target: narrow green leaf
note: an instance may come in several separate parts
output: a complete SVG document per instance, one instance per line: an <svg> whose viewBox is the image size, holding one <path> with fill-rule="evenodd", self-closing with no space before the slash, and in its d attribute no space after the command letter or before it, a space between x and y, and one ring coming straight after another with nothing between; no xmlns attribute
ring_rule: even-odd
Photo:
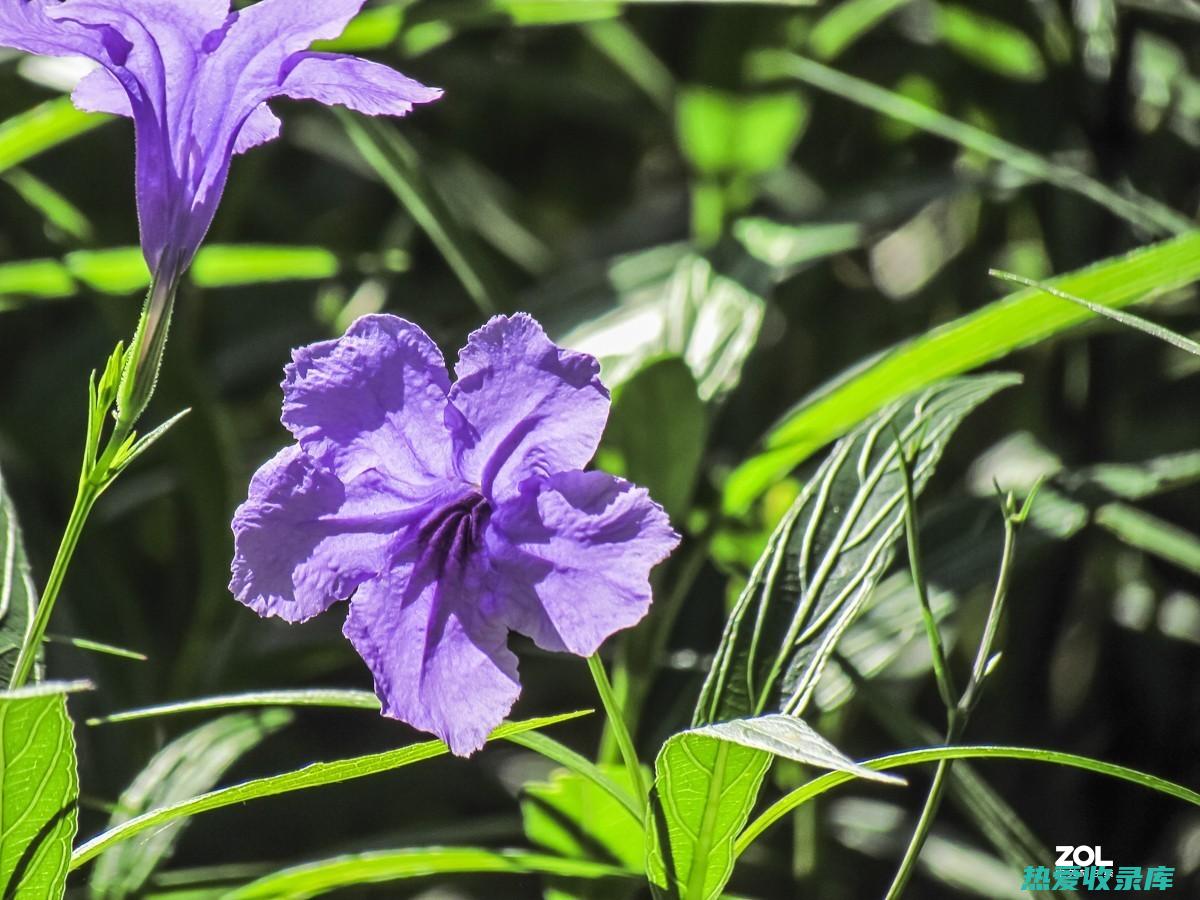
<svg viewBox="0 0 1200 900"><path fill-rule="evenodd" d="M44 152L111 121L115 117L81 112L76 108L67 96L47 101L32 109L0 123L0 172L4 172Z"/></svg>
<svg viewBox="0 0 1200 900"><path fill-rule="evenodd" d="M1049 296L1039 290L1025 289L895 347L824 386L802 402L773 427L766 439L764 452L748 460L731 475L725 486L724 507L731 514L743 514L763 492L828 442L837 438L885 405L917 389L1000 358L1017 349L1034 345L1090 318L1090 312ZM1122 307L1184 287L1200 278L1200 234L1190 234L1119 257L1112 258L1052 281L1054 287L1108 307Z"/></svg>
<svg viewBox="0 0 1200 900"><path fill-rule="evenodd" d="M29 205L41 215L47 223L77 241L86 241L91 239L94 229L87 216L59 192L40 179L23 169L12 169L0 177Z"/></svg>
<svg viewBox="0 0 1200 900"><path fill-rule="evenodd" d="M913 490L918 495L933 472L952 434L970 412L997 392L1020 381L1015 375L988 375L949 380L892 403L837 444L779 524L730 617L695 713L695 725L772 711L801 714L812 697L827 662L846 628L855 620L885 570L903 530L905 492L895 436L912 455Z"/></svg>
<svg viewBox="0 0 1200 900"><path fill-rule="evenodd" d="M1021 31L1004 22L965 7L953 5L939 5L934 7L936 28L944 41L961 55L983 67L1010 78L1026 81L1041 81L1045 76L1046 70L1044 61L1036 43Z"/></svg>
<svg viewBox="0 0 1200 900"><path fill-rule="evenodd" d="M954 759L1007 759L1045 762L1093 772L1129 782L1200 807L1200 793L1166 780L1125 767L1078 755L1048 750L1002 746L956 746L907 751L864 762L863 767L878 771ZM855 775L839 771L825 774L790 792L767 809L738 837L735 851L738 856L775 822L800 805L844 783L855 780Z"/></svg>
<svg viewBox="0 0 1200 900"><path fill-rule="evenodd" d="M275 709L252 713L236 713L221 717L177 738L157 753L122 794L108 826L111 830L148 811L180 802L211 788L234 763L268 737L289 723L292 717L287 711ZM157 868L169 858L188 819L177 819L160 828L144 840L119 844L99 856L90 880L90 895L95 900L119 900L137 894Z"/></svg>
<svg viewBox="0 0 1200 900"><path fill-rule="evenodd" d="M818 768L844 771L879 780L878 774L860 767L794 716L773 715L721 723L687 731L670 738L657 758L655 788L665 821L672 872L667 875L668 859L657 835L651 840L649 858L651 877L661 888L673 883L682 900L713 900L721 895L734 867L733 841L744 825L756 801L761 781L775 755Z"/></svg>
<svg viewBox="0 0 1200 900"><path fill-rule="evenodd" d="M149 657L139 652L84 638L64 635L46 634L45 641L52 643L65 644L86 651L136 661L147 661Z"/></svg>
<svg viewBox="0 0 1200 900"><path fill-rule="evenodd" d="M78 868L109 848L149 829L160 827L170 822L208 811L253 800L369 776L447 754L450 750L441 740L435 740L412 745L404 748L332 762L315 763L295 771L253 780L245 783L214 791L140 815L93 838L76 849L71 859L71 870ZM546 727L587 714L587 710L505 724L493 732L489 740L501 739L510 735Z"/></svg>
<svg viewBox="0 0 1200 900"><path fill-rule="evenodd" d="M1163 520L1153 514L1124 503L1109 503L1099 508L1094 515L1094 522L1115 535L1126 544L1175 564L1195 574L1200 574L1200 537L1169 522Z"/></svg>
<svg viewBox="0 0 1200 900"><path fill-rule="evenodd" d="M502 290L488 263L480 255L471 236L457 219L422 170L415 149L391 126L362 119L351 114L339 112L338 117L356 149L434 243L481 312L491 314L508 307L506 291Z"/></svg>
<svg viewBox="0 0 1200 900"><path fill-rule="evenodd" d="M819 19L809 34L809 46L815 56L828 61L839 55L861 37L881 23L896 10L908 4L913 0L844 0Z"/></svg>
<svg viewBox="0 0 1200 900"><path fill-rule="evenodd" d="M1193 355L1200 356L1200 344L1167 328L1135 315L1106 307L1030 279L997 270L989 270L991 274L1003 280L1038 289L1058 298L1074 303L1087 309L1097 315L1109 319L1129 328L1140 331Z"/></svg>
<svg viewBox="0 0 1200 900"><path fill-rule="evenodd" d="M755 68L763 79L794 78L922 130L935 134L1034 178L1083 196L1129 222L1154 234L1180 234L1192 230L1195 224L1191 219L1153 199L1140 194L1124 196L1080 171L1044 158L978 128L947 116L916 101L800 56L780 51L765 51L756 58Z"/></svg>
<svg viewBox="0 0 1200 900"><path fill-rule="evenodd" d="M213 245L202 249L198 254L190 273L191 280L199 287L216 288L240 286L283 281L316 281L334 278L339 274L341 267L337 256L328 250L318 247L254 245Z"/></svg>
<svg viewBox="0 0 1200 900"><path fill-rule="evenodd" d="M517 850L492 850L481 848L441 848L433 847L347 855L286 869L223 895L223 900L303 900L358 885L381 884L411 878L458 874L537 874L586 879L613 877L628 877L634 874L613 866Z"/></svg>
<svg viewBox="0 0 1200 900"><path fill-rule="evenodd" d="M11 679L28 628L37 610L38 593L33 580L15 510L5 488L2 475L0 475L0 685L8 686ZM34 680L40 680L41 674L39 665L34 672Z"/></svg>
<svg viewBox="0 0 1200 900"><path fill-rule="evenodd" d="M66 704L67 685L45 685L0 695L0 896L17 900L53 900L64 895L72 842L77 828L78 782L73 731Z"/></svg>
<svg viewBox="0 0 1200 900"><path fill-rule="evenodd" d="M187 713L251 707L323 707L364 709L378 711L381 705L375 694L367 691L327 689L303 689L253 692L217 696L132 710L89 719L85 723L90 726L133 721Z"/></svg>

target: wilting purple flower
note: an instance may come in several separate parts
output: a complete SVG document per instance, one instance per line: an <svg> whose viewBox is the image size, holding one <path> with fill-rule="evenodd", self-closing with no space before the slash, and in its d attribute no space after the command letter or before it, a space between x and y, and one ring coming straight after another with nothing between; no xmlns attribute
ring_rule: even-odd
<svg viewBox="0 0 1200 900"><path fill-rule="evenodd" d="M459 755L477 750L519 696L516 658L506 645L510 629L528 635L543 649L591 655L608 636L641 620L651 601L649 573L679 542L664 512L643 489L601 472L583 472L600 440L611 404L594 357L558 349L530 316L496 317L469 338L456 367L457 381L452 385L439 350L421 329L397 317L382 315L360 318L342 338L297 350L285 372L283 422L298 441L260 468L233 522L236 544L231 591L258 613L299 623L350 597L344 632L371 669L384 713L441 736Z"/></svg>
<svg viewBox="0 0 1200 900"><path fill-rule="evenodd" d="M313 41L337 37L362 6L365 0L264 0L240 12L231 12L228 0L0 0L0 45L42 55L85 56L101 65L77 87L73 99L82 109L128 116L135 121L137 153L137 197L143 247L149 266L158 279L174 281L190 263L212 221L226 183L231 156L278 137L281 124L266 103L273 98L311 99L371 114L405 115L413 104L435 100L441 92L424 86L385 66L349 56L307 51Z"/></svg>

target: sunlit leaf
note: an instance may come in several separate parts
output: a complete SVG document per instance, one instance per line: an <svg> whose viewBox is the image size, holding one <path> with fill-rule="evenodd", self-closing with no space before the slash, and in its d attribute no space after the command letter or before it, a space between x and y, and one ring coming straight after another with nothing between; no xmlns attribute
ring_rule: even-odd
<svg viewBox="0 0 1200 900"><path fill-rule="evenodd" d="M64 895L72 842L77 828L78 783L73 727L67 711L66 698L71 685L49 684L0 695L0 895L15 900L53 900Z"/></svg>
<svg viewBox="0 0 1200 900"><path fill-rule="evenodd" d="M641 821L592 781L570 770L554 770L547 781L526 782L521 806L524 834L534 845L566 859L589 861L618 866L631 872L643 873L645 862L645 836ZM554 884L554 898L572 897L581 900L614 900L632 897L639 886L635 883L606 882L598 884ZM633 786L625 767L617 765L602 766L603 773L627 791L639 790L641 785Z"/></svg>
<svg viewBox="0 0 1200 900"><path fill-rule="evenodd" d="M705 174L760 174L778 167L786 161L800 136L807 118L807 106L796 92L743 96L732 95L705 88L689 88L679 97L676 118L680 142L685 154L696 169Z"/></svg>
<svg viewBox="0 0 1200 900"><path fill-rule="evenodd" d="M742 513L773 483L783 477L822 446L841 435L886 404L921 387L1003 357L1014 350L1034 345L1092 317L1088 311L1031 288L1014 293L981 309L899 345L844 374L803 401L771 429L765 441L765 451L742 464L726 482L724 504L728 512ZM1191 234L1102 262L1050 282L1058 288L1106 306L1121 307L1175 290L1200 279L1200 235Z"/></svg>
<svg viewBox="0 0 1200 900"><path fill-rule="evenodd" d="M654 836L649 859L652 879L663 888L673 884L685 900L714 900L720 896L732 872L734 840L746 822L757 799L759 788L774 755L818 768L852 772L861 777L879 777L851 761L799 719L790 716L772 715L721 723L687 731L669 738L657 757L655 789L661 807L670 853L665 852L659 835Z"/></svg>
<svg viewBox="0 0 1200 900"><path fill-rule="evenodd" d="M887 567L904 526L904 480L898 457L897 437L912 456L913 488L918 494L932 474L951 436L966 416L995 393L1020 381L1013 375L988 375L950 380L894 402L838 443L780 523L731 615L696 710L695 725L778 710L798 715L806 709L828 660L845 630L856 618Z"/></svg>
<svg viewBox="0 0 1200 900"><path fill-rule="evenodd" d="M1021 31L1004 22L962 6L940 4L932 8L936 11L936 26L945 42L965 57L984 67L1011 78L1026 81L1039 81L1045 77L1045 65L1037 45Z"/></svg>
<svg viewBox="0 0 1200 900"><path fill-rule="evenodd" d="M618 307L564 334L560 341L567 346L599 357L605 381L611 388L623 384L648 361L664 354L682 355L697 382L700 397L707 401L721 398L739 382L743 365L756 344L767 306L763 298L732 275L716 270L710 262L700 256L686 255L677 261L668 278L656 277L622 294Z"/></svg>

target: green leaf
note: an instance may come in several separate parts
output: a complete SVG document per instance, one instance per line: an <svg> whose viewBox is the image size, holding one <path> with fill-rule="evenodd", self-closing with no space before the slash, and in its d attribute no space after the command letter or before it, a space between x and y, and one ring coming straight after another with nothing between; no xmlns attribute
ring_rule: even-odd
<svg viewBox="0 0 1200 900"><path fill-rule="evenodd" d="M668 740L657 758L655 789L660 803L670 852L671 874L667 875L667 859L658 834L654 835L649 850L650 877L662 888L673 882L681 900L714 900L720 896L732 872L734 840L743 827L757 799L759 787L774 755L820 768L849 772L878 779L878 775L853 763L799 719L790 716L773 715L707 726L678 734Z"/></svg>
<svg viewBox="0 0 1200 900"><path fill-rule="evenodd" d="M904 479L898 456L897 435L912 458L913 490L918 495L932 473L955 429L970 412L997 392L1020 381L1015 375L988 375L949 380L892 403L837 444L779 524L730 617L695 713L695 724L778 710L798 715L805 709L844 630L855 620L890 561L896 543L904 529Z"/></svg>
<svg viewBox="0 0 1200 900"><path fill-rule="evenodd" d="M1149 512L1124 503L1109 503L1099 508L1094 515L1094 522L1115 535L1126 544L1175 564L1195 574L1200 574L1200 537Z"/></svg>
<svg viewBox="0 0 1200 900"><path fill-rule="evenodd" d="M863 767L877 771L883 771L913 765L957 759L1008 759L1046 762L1093 772L1136 784L1200 807L1200 793L1166 780L1122 766L1073 754L1048 750L1003 746L956 746L907 751L863 762ZM790 792L763 812L738 838L735 851L738 856L770 826L797 807L841 784L854 780L858 776L842 771L835 771L821 776Z"/></svg>
<svg viewBox="0 0 1200 900"><path fill-rule="evenodd" d="M545 734L531 731L507 736L506 740L533 751L558 764L588 781L623 807L640 827L643 815L633 791L627 789L611 778L596 764Z"/></svg>
<svg viewBox="0 0 1200 900"><path fill-rule="evenodd" d="M78 783L73 732L65 701L70 685L49 684L0 695L0 896L17 900L54 900L64 895L72 842L77 828Z"/></svg>
<svg viewBox="0 0 1200 900"><path fill-rule="evenodd" d="M457 874L537 874L589 879L628 876L632 874L615 867L517 850L492 850L480 848L439 848L435 847L353 854L298 866L265 877L246 886L223 895L223 900L302 900L357 885L382 884L404 879Z"/></svg>
<svg viewBox="0 0 1200 900"><path fill-rule="evenodd" d="M0 264L0 311L15 304L4 302L7 297L58 299L76 296L82 286L102 294L124 296L144 292L151 282L149 272L140 247L123 247L100 250L76 251L68 254L60 261L47 259ZM253 245L210 245L200 249L189 276L192 283L202 288L225 288L276 282L325 280L338 276L342 264L331 251L320 247Z"/></svg>
<svg viewBox="0 0 1200 900"><path fill-rule="evenodd" d="M629 810L591 780L573 771L560 769L551 773L548 781L525 783L521 807L524 832L531 843L564 859L591 861L618 866L631 872L643 873L645 863L645 833L639 817L631 817ZM624 900L631 897L631 884L605 883L573 886L555 884L555 896L578 898L582 900ZM600 766L602 773L627 791L639 791L642 786L632 784L628 771L621 765Z"/></svg>
<svg viewBox="0 0 1200 900"><path fill-rule="evenodd" d="M112 120L112 116L80 112L66 96L45 102L30 110L0 123L0 172L4 172L48 150L67 142Z"/></svg>
<svg viewBox="0 0 1200 900"><path fill-rule="evenodd" d="M733 842L747 821L771 761L770 753L687 732L669 738L656 759L655 792L665 826L665 836L652 831L648 851L648 869L653 883L685 900L711 900L719 897L734 868ZM670 850L671 872L663 846L664 837Z"/></svg>
<svg viewBox="0 0 1200 900"><path fill-rule="evenodd" d="M434 740L394 750L331 762L315 763L295 771L258 779L204 794L140 815L91 839L76 849L71 859L71 870L76 869L110 848L143 832L196 814L253 800L369 776L447 754L449 750L442 740ZM493 731L489 740L501 739L510 735L546 727L587 714L587 710L505 724Z"/></svg>
<svg viewBox="0 0 1200 900"><path fill-rule="evenodd" d="M1045 77L1046 69L1042 56L1036 44L1022 32L1005 22L963 7L950 5L932 7L935 12L935 26L946 43L963 56L983 67L1010 78L1026 81L1040 81Z"/></svg>
<svg viewBox="0 0 1200 900"><path fill-rule="evenodd" d="M1090 312L1036 290L1026 288L892 349L847 373L804 400L772 428L765 441L765 451L747 461L731 475L725 486L724 507L731 514L743 514L762 493L820 448L889 403L917 389L1000 358L1017 349L1031 346L1090 319ZM1115 257L1053 281L1055 287L1109 307L1123 307L1188 285L1200 278L1200 234L1190 234L1119 257Z"/></svg>
<svg viewBox="0 0 1200 900"><path fill-rule="evenodd" d="M254 245L214 245L204 248L198 253L190 273L191 280L198 286L205 288L220 288L286 281L314 281L335 278L340 272L341 266L337 256L328 250L318 247Z"/></svg>
<svg viewBox="0 0 1200 900"><path fill-rule="evenodd" d="M699 473L707 436L707 415L692 372L680 357L672 356L652 362L614 392L613 405L598 462L601 467L648 489L652 498L664 506L673 521L681 522L688 509Z"/></svg>
<svg viewBox="0 0 1200 900"><path fill-rule="evenodd" d="M15 510L5 488L2 475L0 475L0 685L8 686L28 628L36 612L38 600L38 592L34 584ZM34 670L34 680L41 680L40 665Z"/></svg>
<svg viewBox="0 0 1200 900"><path fill-rule="evenodd" d="M806 124L808 107L796 92L746 96L728 94L708 88L691 88L682 92L678 100L676 123L680 143L685 155L697 171L706 175L763 174L777 168L787 161Z"/></svg>
<svg viewBox="0 0 1200 900"><path fill-rule="evenodd" d="M844 0L818 20L809 35L809 45L814 55L825 60L832 60L898 9L912 0Z"/></svg>
<svg viewBox="0 0 1200 900"><path fill-rule="evenodd" d="M268 710L254 713L237 713L221 717L177 738L157 753L122 794L108 826L114 828L147 811L186 800L199 792L211 789L226 771L246 753L291 721L291 714L283 710ZM97 900L117 900L137 894L160 864L169 858L188 819L177 819L164 826L142 841L121 843L100 855L90 880L90 894Z"/></svg>
<svg viewBox="0 0 1200 900"><path fill-rule="evenodd" d="M808 59L781 51L763 51L755 60L755 70L762 79L789 78L796 79L924 131L937 135L1033 178L1085 197L1127 221L1154 234L1177 234L1194 229L1193 220L1151 198L1128 190L1124 196L1078 170L1046 159L983 130L945 115L918 102Z"/></svg>
<svg viewBox="0 0 1200 900"><path fill-rule="evenodd" d="M560 343L595 356L601 361L605 382L613 389L627 381L649 361L668 353L681 356L693 373L701 399L710 401L722 398L739 382L743 365L756 344L766 311L766 303L759 292L767 286L761 272L743 267L733 272L717 271L708 260L693 254L671 254L670 248L661 248L621 262L608 276L618 284L627 277L626 270L647 268L652 274L620 291L617 307L586 322L563 336ZM660 261L673 265L666 274L654 269Z"/></svg>
<svg viewBox="0 0 1200 900"><path fill-rule="evenodd" d="M25 170L13 169L0 176L24 201L41 214L47 224L77 241L88 241L93 237L93 226L84 213L52 187Z"/></svg>

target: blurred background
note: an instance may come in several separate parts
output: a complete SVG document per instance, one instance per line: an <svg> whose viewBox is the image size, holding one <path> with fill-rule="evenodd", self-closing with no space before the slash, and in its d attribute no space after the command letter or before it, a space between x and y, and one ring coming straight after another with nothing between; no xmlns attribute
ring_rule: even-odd
<svg viewBox="0 0 1200 900"><path fill-rule="evenodd" d="M745 515L721 514L723 480L796 401L872 355L990 303L1006 292L989 266L1045 278L1168 236L1200 201L1200 6L1189 0L843 0L839 3L630 3L584 0L418 0L372 4L335 47L385 61L447 94L402 122L371 122L283 101L284 139L236 160L227 196L180 304L152 419L189 407L193 413L106 495L86 532L52 630L145 653L144 663L52 644L48 663L55 677L89 677L101 689L71 701L78 717L226 691L306 686L371 687L333 612L299 628L259 619L227 594L231 515L256 467L284 444L278 384L291 347L339 334L357 315L386 310L420 323L451 357L494 311L533 311L562 342L600 355L618 404L599 464L649 484L689 542L659 574L658 596L679 590L683 610L665 648L630 669L646 689L637 732L645 760L687 723L728 607L808 469L778 483ZM1200 473L1196 360L1137 334L1091 325L1011 355L999 365L1026 378L963 425L922 502L923 540L957 666L969 659L991 594L1002 537L992 481L1019 492L1052 475L1040 518L1022 535L1000 665L966 739L1068 750L1138 768L1193 787L1200 783ZM74 495L89 374L133 329L146 279L136 246L131 125L75 114L63 96L77 70L4 52L0 67L0 460L41 583ZM549 767L518 747L496 746L468 762L441 759L389 775L207 814L187 827L170 865L129 896L208 896L184 891L348 850L435 844L525 845L520 786ZM921 802L929 773L913 771L910 791L846 787L781 825L743 862L730 888L744 897L836 900L882 896ZM976 770L1044 844L1098 844L1121 864L1177 866L1177 896L1200 896L1200 815L1186 805L1123 783L1045 765L991 762ZM877 592L877 619L846 649L870 680L827 684L812 724L855 758L938 741L943 719L902 558ZM417 740L408 727L359 712L311 711L261 725L221 783ZM1020 868L993 851L968 811L946 804L909 897L1020 897ZM108 809L156 751L201 720L78 727L86 835L103 828ZM519 644L524 690L515 717L595 706L585 662ZM538 879L495 876L391 885L352 896L541 897ZM1060 171L1083 171L1123 196L1140 191L1129 216L1054 183ZM1200 307L1186 290L1155 303L1149 315L1185 333L1200 328ZM960 140L882 113L878 106L909 100L952 119ZM560 727L555 735L591 755L601 737L598 715ZM973 135L998 136L1033 155L972 148ZM765 800L802 775L779 765Z"/></svg>

